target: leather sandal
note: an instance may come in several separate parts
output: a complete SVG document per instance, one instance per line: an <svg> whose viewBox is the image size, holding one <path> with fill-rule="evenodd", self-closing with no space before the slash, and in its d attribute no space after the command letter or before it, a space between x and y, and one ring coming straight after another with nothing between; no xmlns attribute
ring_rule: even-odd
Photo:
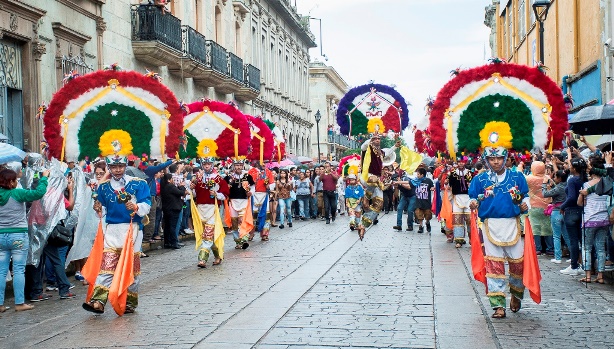
<svg viewBox="0 0 614 349"><path fill-rule="evenodd" d="M506 312L504 308L503 307L499 307L495 309L495 311L491 317L497 319L501 319L506 317Z"/></svg>
<svg viewBox="0 0 614 349"><path fill-rule="evenodd" d="M597 283L601 284L605 284L605 282L604 278L598 278L594 281Z"/></svg>
<svg viewBox="0 0 614 349"><path fill-rule="evenodd" d="M97 314L101 314L104 313L104 306L101 302L91 300L91 301L82 304L83 309Z"/></svg>
<svg viewBox="0 0 614 349"><path fill-rule="evenodd" d="M512 296L510 302L510 310L515 313L519 311L521 308L521 300L517 298L514 296Z"/></svg>
<svg viewBox="0 0 614 349"><path fill-rule="evenodd" d="M196 265L200 268L206 268L206 262L200 262Z"/></svg>
<svg viewBox="0 0 614 349"><path fill-rule="evenodd" d="M218 265L222 263L222 259L217 259L211 264L215 266L216 265Z"/></svg>

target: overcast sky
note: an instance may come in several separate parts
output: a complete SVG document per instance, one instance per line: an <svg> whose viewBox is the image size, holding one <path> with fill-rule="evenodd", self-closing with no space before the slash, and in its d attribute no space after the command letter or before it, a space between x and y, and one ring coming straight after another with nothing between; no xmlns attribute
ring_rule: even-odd
<svg viewBox="0 0 614 349"><path fill-rule="evenodd" d="M424 117L424 107L428 96L435 97L439 90L450 78L450 71L460 66L466 68L481 65L491 56L488 44L490 30L483 24L485 9L491 0L296 0L299 13L322 19L322 49L328 60L325 64L333 66L350 87L365 84L370 80L386 85L395 84L397 89L412 106L409 108L410 120L413 124ZM318 21L311 20L311 28L319 44L320 34ZM312 60L320 57L320 47L310 50Z"/></svg>

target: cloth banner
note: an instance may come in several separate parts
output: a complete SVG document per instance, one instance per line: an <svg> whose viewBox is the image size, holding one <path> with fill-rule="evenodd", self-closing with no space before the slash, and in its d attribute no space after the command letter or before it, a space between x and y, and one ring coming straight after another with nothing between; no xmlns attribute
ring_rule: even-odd
<svg viewBox="0 0 614 349"><path fill-rule="evenodd" d="M533 301L538 304L541 303L541 287L540 289L541 275L538 259L536 253L535 242L530 222L528 216L525 219L524 233L525 231L524 246L523 273L523 283L528 290Z"/></svg>

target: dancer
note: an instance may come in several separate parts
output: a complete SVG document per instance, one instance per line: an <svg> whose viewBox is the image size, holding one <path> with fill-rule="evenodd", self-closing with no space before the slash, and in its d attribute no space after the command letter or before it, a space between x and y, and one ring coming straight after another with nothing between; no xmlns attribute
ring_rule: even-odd
<svg viewBox="0 0 614 349"><path fill-rule="evenodd" d="M150 199L150 190L146 181L126 175L127 157L118 155L108 155L105 160L111 176L110 180L99 184L97 191L97 200L94 204L94 210L100 214L106 214L104 228L104 247L99 274L95 281L93 293L88 301L82 305L84 309L96 313L103 313L107 300L111 301L114 309L120 315L124 314L118 309L125 309L125 313L133 313L138 305L138 293L140 277L140 252L143 236L140 228L142 220L149 212L151 206ZM122 299L109 292L113 283L126 278L125 273L133 273L133 283L128 287L125 308L123 304L114 304ZM128 270L117 269L118 261L127 253L131 253L133 257L133 270ZM123 251L123 246L130 245L126 239L132 235L133 251ZM120 293L126 292L120 289Z"/></svg>
<svg viewBox="0 0 614 349"><path fill-rule="evenodd" d="M254 230L249 235L249 241L253 240L255 230L260 232L261 241L268 241L271 222L271 215L269 206L271 193L275 188L275 178L272 171L263 167L258 161L252 162L252 167L248 172L255 183L255 190L252 195L253 205L253 213L254 221L257 222L254 226Z"/></svg>
<svg viewBox="0 0 614 349"><path fill-rule="evenodd" d="M229 193L228 183L213 169L214 158L210 157L201 158L202 171L197 173L195 181L192 182L192 189L194 190L195 198L196 210L202 224L202 234L196 237L196 248L198 252L198 268L205 268L211 252L215 258L213 265L218 265L222 262L223 246L222 242L222 250L219 249L219 244L215 241L223 241L225 234L221 228L222 236L215 237L216 225L222 221L219 215L219 206L223 204ZM200 227L195 227L195 231L200 231Z"/></svg>
<svg viewBox="0 0 614 349"><path fill-rule="evenodd" d="M233 165L234 171L224 178L229 186L229 209L232 223L231 230L236 244L235 249L245 249L249 247L248 238L248 234L241 236L239 232L239 227L243 221L250 200L248 200L252 195L251 188L255 183L251 175L244 171L244 162L241 160L235 160Z"/></svg>
<svg viewBox="0 0 614 349"><path fill-rule="evenodd" d="M381 135L376 131L370 139L363 143L361 147L362 151L362 166L361 183L364 187L365 191L362 220L364 228L369 228L372 224L377 223L377 218L383 207L383 184L381 180L383 166L388 166L392 164L396 158L395 150L401 146L400 140L397 140L393 148L381 149Z"/></svg>
<svg viewBox="0 0 614 349"><path fill-rule="evenodd" d="M452 201L453 227L455 247L459 248L466 243L465 238L468 231L467 227L470 227L470 216L468 191L472 178L472 174L466 167L466 159L463 158L457 161L457 168L451 171L450 175L448 177L448 182L452 192Z"/></svg>
<svg viewBox="0 0 614 349"><path fill-rule="evenodd" d="M364 236L364 232L365 228L362 223L361 217L362 209L362 203L364 195L364 190L361 185L357 183L357 177L353 174L347 175L348 184L345 189L345 206L347 207L350 220L349 222L349 226L352 231L358 229L359 238L362 240Z"/></svg>

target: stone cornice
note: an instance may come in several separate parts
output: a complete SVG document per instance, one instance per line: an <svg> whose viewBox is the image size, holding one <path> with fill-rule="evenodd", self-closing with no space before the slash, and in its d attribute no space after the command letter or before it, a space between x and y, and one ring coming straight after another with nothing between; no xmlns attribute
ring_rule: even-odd
<svg viewBox="0 0 614 349"><path fill-rule="evenodd" d="M96 20L101 19L103 18L89 11L81 6L76 4L70 0L56 0L57 2L62 4L71 9L87 17ZM106 0L89 0L93 3L100 6L106 3Z"/></svg>
<svg viewBox="0 0 614 349"><path fill-rule="evenodd" d="M52 28L55 36L63 39L69 42L77 44L82 46L86 43L91 40L91 36L83 34L65 26L61 23L57 22L52 22Z"/></svg>
<svg viewBox="0 0 614 349"><path fill-rule="evenodd" d="M310 64L309 69L309 75L316 74L322 74L326 76L335 86L337 88L343 93L347 92L348 88L347 83L343 79L336 71L333 67L324 65L322 66L315 65Z"/></svg>

